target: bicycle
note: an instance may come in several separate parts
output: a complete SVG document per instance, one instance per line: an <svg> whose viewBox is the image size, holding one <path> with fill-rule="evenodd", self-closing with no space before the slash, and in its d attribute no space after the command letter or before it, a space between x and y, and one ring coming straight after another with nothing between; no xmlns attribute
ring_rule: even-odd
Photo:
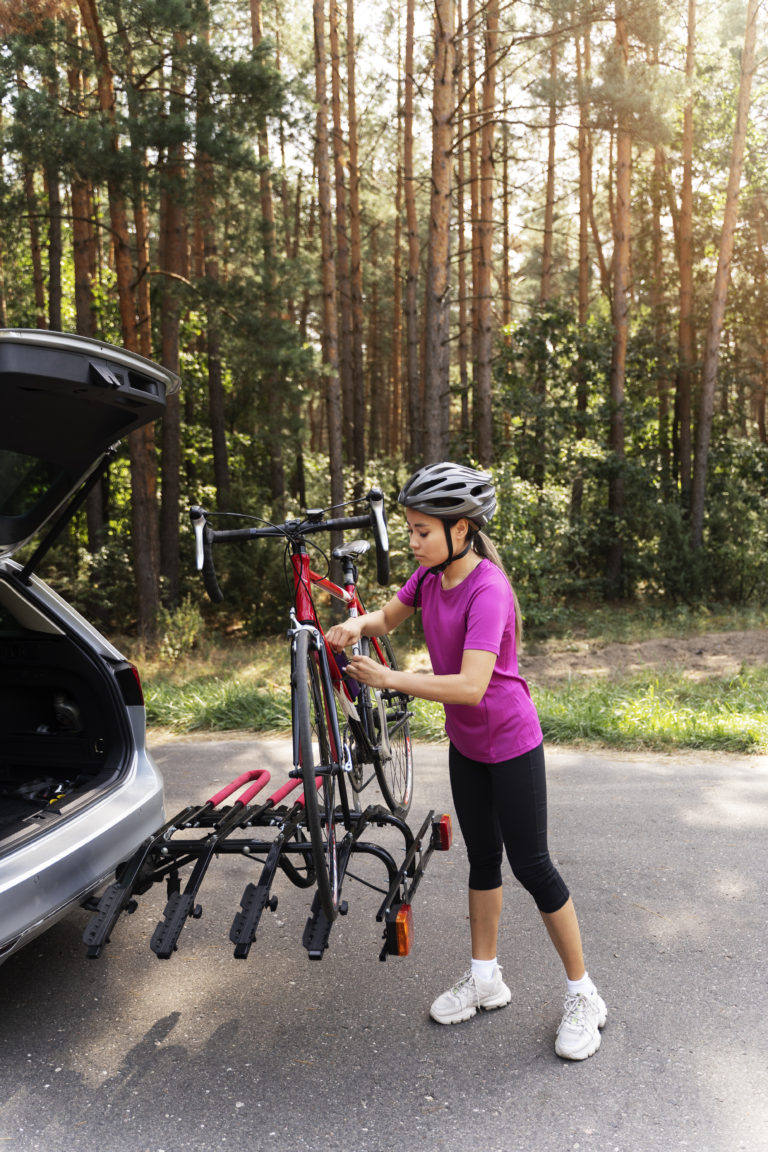
<svg viewBox="0 0 768 1152"><path fill-rule="evenodd" d="M325 509L308 510L305 518L273 524L260 520L261 527L214 529L209 523L209 513L197 505L189 509L196 538L196 562L212 602L224 599L213 561L213 544L268 538L284 538L291 561L293 596L290 618L291 713L294 769L290 775L303 781L306 823L319 902L329 924L339 912L341 879L353 843L347 780L356 796L375 776L390 812L402 819L410 807L413 785L413 763L410 733L410 697L400 692L374 690L363 684L350 683L343 673L344 660L328 648L312 597L312 587L320 587L345 604L351 616L365 612L357 587L357 560L369 550L368 541L357 540L334 549L333 556L343 564L343 587L311 569L307 537L317 533L367 527L373 530L378 582L385 585L389 579L389 550L383 494L373 487L367 496L369 515L326 518ZM396 669L394 654L386 636L361 641L361 651ZM346 835L340 847L336 833L337 821L344 825ZM365 764L373 767L373 776L365 779Z"/></svg>

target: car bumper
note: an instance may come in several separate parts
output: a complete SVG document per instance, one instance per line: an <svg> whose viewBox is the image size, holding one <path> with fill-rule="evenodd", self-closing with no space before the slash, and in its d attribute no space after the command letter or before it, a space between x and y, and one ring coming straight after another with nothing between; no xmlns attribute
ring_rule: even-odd
<svg viewBox="0 0 768 1152"><path fill-rule="evenodd" d="M161 825L163 820L163 792L162 779L149 754L134 752L130 766L115 786L83 810L45 831L32 842L0 859L0 963L79 904L111 877L117 865L130 857L141 842Z"/></svg>

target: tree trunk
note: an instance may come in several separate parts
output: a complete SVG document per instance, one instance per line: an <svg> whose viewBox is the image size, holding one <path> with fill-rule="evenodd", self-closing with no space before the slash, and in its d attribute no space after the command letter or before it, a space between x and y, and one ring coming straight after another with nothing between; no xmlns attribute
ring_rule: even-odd
<svg viewBox="0 0 768 1152"><path fill-rule="evenodd" d="M546 305L552 299L553 255L555 203L555 164L556 152L558 64L559 48L559 19L554 16L549 51L549 91L547 167L542 250L539 293L539 305Z"/></svg>
<svg viewBox="0 0 768 1152"><path fill-rule="evenodd" d="M480 230L481 210L480 167L480 137L482 129L478 108L478 92L479 86L477 60L478 17L476 0L467 0L467 20L464 40L467 50L468 119L465 134L469 162L470 242L471 293L469 301L469 349L472 398L472 429L473 447L476 451L479 435L478 422L481 408L477 394L478 384L478 334L479 330L478 307L478 293L480 277L480 261L481 243Z"/></svg>
<svg viewBox="0 0 768 1152"><path fill-rule="evenodd" d="M206 330L205 339L207 370L208 407L217 508L224 509L229 505L230 475L226 428L225 400L221 353L220 327L216 294L220 278L216 219L217 212L213 197L214 183L213 163L210 155L199 149L195 157L196 177L196 207L199 237L198 274L204 277L206 285ZM196 100L198 122L211 115L208 82L199 78ZM207 22L201 34L208 40L209 32Z"/></svg>
<svg viewBox="0 0 768 1152"><path fill-rule="evenodd" d="M132 489L132 542L137 602L137 617L140 636L148 643L154 638L159 604L158 585L158 541L156 511L156 490L153 429L150 425L129 435ZM122 338L128 351L140 351L130 241L122 186L114 166L107 179ZM101 112L109 128L109 141L113 159L117 160L119 152L113 76L95 0L77 0L94 58Z"/></svg>
<svg viewBox="0 0 768 1152"><path fill-rule="evenodd" d="M352 364L355 432L353 461L357 475L357 487L361 484L366 462L365 433L365 381L363 347L363 287L359 158L358 151L358 128L356 95L354 0L347 0L346 13L348 113L350 249L350 275L352 298Z"/></svg>
<svg viewBox="0 0 768 1152"><path fill-rule="evenodd" d="M651 310L654 328L654 339L657 355L656 384L660 480L662 491L669 494L671 477L671 461L669 415L670 384L667 373L667 311L664 290L664 274L662 240L662 206L664 157L660 148L654 150L654 167L651 186L652 248L653 269L650 288Z"/></svg>
<svg viewBox="0 0 768 1152"><path fill-rule="evenodd" d="M588 25L583 31L583 49L577 31L575 44L576 58L577 90L579 105L578 151L579 163L579 189L578 293L577 316L580 334L580 350L576 367L576 414L575 434L578 442L586 438L586 415L588 404L588 369L581 346L589 314L590 280L589 240L592 190L592 156L590 123L591 111L588 89L588 80L591 64L590 32ZM573 522L581 518L584 488L583 455L577 457L576 473L572 484L570 517Z"/></svg>
<svg viewBox="0 0 768 1152"><path fill-rule="evenodd" d="M420 253L418 225L416 206L413 152L414 112L414 16L415 0L407 0L406 21L403 136L403 171L408 247L408 262L405 309L406 319L406 382L408 402L409 444L411 463L421 461L423 451L423 420L421 400L419 361L418 288Z"/></svg>
<svg viewBox="0 0 768 1152"><path fill-rule="evenodd" d="M698 415L691 507L691 543L698 550L702 548L708 458L713 414L719 352L737 219L738 197L742 171L752 84L755 67L756 28L760 0L748 0L745 39L741 62L741 75L731 160L718 259L703 367Z"/></svg>
<svg viewBox="0 0 768 1152"><path fill-rule="evenodd" d="M62 262L63 256L61 191L59 181L59 173L55 164L51 164L46 167L45 182L48 195L48 219L49 223L48 260L49 275L48 280L48 323L50 330L62 331Z"/></svg>
<svg viewBox="0 0 768 1152"><path fill-rule="evenodd" d="M336 271L339 314L339 373L342 403L342 429L345 464L353 464L356 429L355 410L355 391L357 384L353 379L353 313L350 271L350 249L347 210L347 190L345 180L345 165L349 166L349 153L343 137L339 33L339 0L329 0L329 39L331 82L331 110L334 168L336 234Z"/></svg>
<svg viewBox="0 0 768 1152"><path fill-rule="evenodd" d="M624 394L628 336L629 304L631 153L631 132L628 113L623 109L618 114L616 157L612 319L613 335L610 380L610 435L609 444L612 456L612 467L609 479L609 511L611 526L611 543L608 550L606 569L606 584L609 597L616 598L623 594L623 528L625 492L624 477L625 431ZM626 19L622 7L616 14L616 42L620 67L625 70L628 60L628 41Z"/></svg>
<svg viewBox="0 0 768 1152"><path fill-rule="evenodd" d="M678 321L678 364L676 376L675 419L677 470L684 509L689 511L692 476L691 418L696 352L694 317L693 248L693 201L692 180L693 158L693 86L695 70L695 34L696 0L688 0L688 21L686 63L686 76L687 90L684 108L682 149L683 166L678 233L679 316Z"/></svg>
<svg viewBox="0 0 768 1152"><path fill-rule="evenodd" d="M753 418L756 424L760 442L764 445L768 442L766 427L766 408L768 396L768 325L766 321L766 309L768 302L766 268L767 264L765 234L763 217L765 208L761 196L758 192L753 199L756 248L756 294L758 310L756 360L759 366L756 375L753 403Z"/></svg>
<svg viewBox="0 0 768 1152"><path fill-rule="evenodd" d="M472 440L473 423L470 412L470 390L469 367L471 333L469 321L467 263L466 204L466 150L463 131L457 151L457 235L458 239L457 266L458 292L458 358L460 389L460 436L464 452L470 455L473 447ZM463 25L460 1L457 10L457 23L462 35L457 37L456 70L459 95L458 103L463 109L469 96L465 59L462 47L467 31Z"/></svg>
<svg viewBox="0 0 768 1152"><path fill-rule="evenodd" d="M449 300L450 284L450 242L453 120L455 109L454 52L455 0L435 0L435 43L432 148L432 177L429 230L426 308L426 351L424 405L424 458L427 463L442 459L447 455L450 408L449 374L450 360Z"/></svg>
<svg viewBox="0 0 768 1152"><path fill-rule="evenodd" d="M335 254L333 244L333 219L330 178L326 50L324 0L313 0L313 14L315 61L317 187L321 246L323 307L322 312L322 344L323 360L326 370L326 404L329 460L332 504L340 504L344 497L340 390L338 356L338 338Z"/></svg>
<svg viewBox="0 0 768 1152"><path fill-rule="evenodd" d="M45 329L47 325L46 303L40 232L38 213L39 209L33 169L25 164L23 172L23 183L27 209L30 240L35 306L36 312L36 328Z"/></svg>
<svg viewBox="0 0 768 1152"><path fill-rule="evenodd" d="M391 458L401 455L403 398L402 347L403 328L402 319L403 298L402 289L402 250L403 169L402 160L402 118L398 115L396 129L396 174L393 271L392 335L390 370L391 386L391 398L384 452ZM397 105L401 109L403 92L400 9L398 8L397 36L398 40L398 64Z"/></svg>
<svg viewBox="0 0 768 1152"><path fill-rule="evenodd" d="M270 321L278 322L281 308L278 298L277 248L268 133L266 118L262 118L258 131L258 146L260 165L260 197L264 244L264 281L267 298L267 313ZM285 477L283 454L285 400L283 379L278 368L267 372L265 381L270 470L270 490L273 512L277 518L283 518L285 507ZM255 49L262 43L261 5L260 0L251 0L252 41Z"/></svg>
<svg viewBox="0 0 768 1152"><path fill-rule="evenodd" d="M483 81L480 174L480 205L477 300L478 336L478 359L476 398L477 456L482 467L489 467L493 459L492 378L493 342L492 285L494 221L493 216L494 194L494 123L496 96L496 72L498 49L499 0L488 0L485 12L485 69Z"/></svg>
<svg viewBox="0 0 768 1152"><path fill-rule="evenodd" d="M189 278L185 185L186 178L183 145L170 146L163 174L164 183L161 201L162 272L161 327L161 363L178 374L180 370L179 347L181 312L181 281ZM162 427L162 476L160 522L160 543L161 573L165 580L164 596L168 607L178 604L180 573L181 430L180 397L175 394L167 398ZM183 76L177 56L185 46L184 33L177 33L175 39L175 53L171 71L171 91L169 97L169 111L173 122L184 116Z"/></svg>

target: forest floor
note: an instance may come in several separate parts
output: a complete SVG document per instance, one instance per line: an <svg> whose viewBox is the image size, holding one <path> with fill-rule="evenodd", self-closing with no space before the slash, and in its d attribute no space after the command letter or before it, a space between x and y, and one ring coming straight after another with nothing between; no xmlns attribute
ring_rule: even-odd
<svg viewBox="0 0 768 1152"><path fill-rule="evenodd" d="M765 665L768 661L768 628L744 631L714 632L625 643L612 642L603 644L590 640L572 640L554 639L526 644L520 656L520 672L533 685L552 688L574 679L609 678L651 670L677 669L693 681L712 677L725 678L738 674L742 667Z"/></svg>

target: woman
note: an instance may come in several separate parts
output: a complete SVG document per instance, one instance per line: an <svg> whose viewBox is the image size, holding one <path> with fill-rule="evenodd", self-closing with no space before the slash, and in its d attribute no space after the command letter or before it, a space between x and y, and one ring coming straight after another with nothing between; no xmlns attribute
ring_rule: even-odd
<svg viewBox="0 0 768 1152"><path fill-rule="evenodd" d="M504 848L516 878L533 897L566 971L567 987L564 1012L554 1048L563 1059L583 1060L597 1051L608 1010L585 970L578 922L568 889L551 861L547 847L545 770L540 723L525 681L518 675L517 656L520 620L516 598L493 545L481 531L496 510L495 490L489 475L451 462L422 467L408 480L398 499L405 506L411 550L420 567L383 608L330 628L327 639L337 652L365 637L388 633L420 607L433 675L393 671L363 656L352 656L346 668L351 676L374 687L392 689L444 704L453 800L469 857L469 913L472 954L470 971L431 1005L430 1016L441 1024L453 1024L472 1018L478 1009L502 1008L512 998L497 961L497 939L502 903L501 866Z"/></svg>

